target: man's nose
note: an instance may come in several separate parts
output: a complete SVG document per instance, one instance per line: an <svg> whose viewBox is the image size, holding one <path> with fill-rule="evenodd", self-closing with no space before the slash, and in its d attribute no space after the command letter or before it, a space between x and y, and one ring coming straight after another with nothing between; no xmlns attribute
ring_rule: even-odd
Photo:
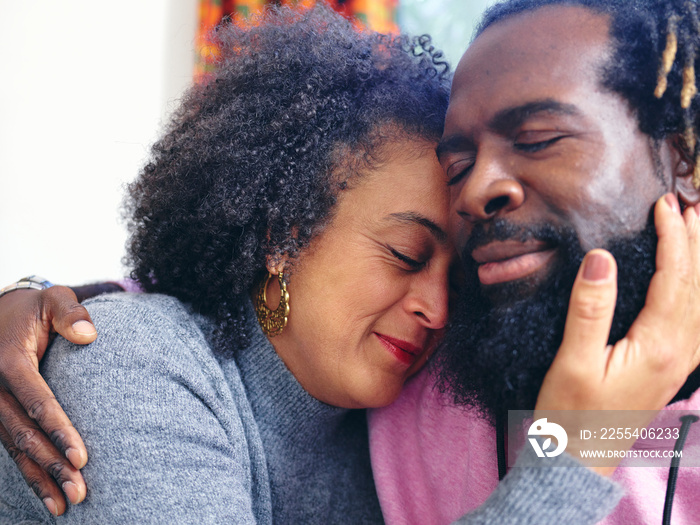
<svg viewBox="0 0 700 525"><path fill-rule="evenodd" d="M492 156L482 155L477 160L465 182L460 189L455 202L457 213L465 219L474 222L479 222L492 219L515 210L523 204L525 197L524 187L513 172L512 167L505 165L503 161Z"/></svg>

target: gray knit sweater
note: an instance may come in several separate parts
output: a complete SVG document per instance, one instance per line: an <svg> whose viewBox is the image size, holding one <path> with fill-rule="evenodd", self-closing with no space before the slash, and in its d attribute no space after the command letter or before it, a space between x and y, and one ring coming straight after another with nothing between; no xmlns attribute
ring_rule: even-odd
<svg viewBox="0 0 700 525"><path fill-rule="evenodd" d="M370 469L365 412L333 408L309 396L285 367L255 323L250 307L247 312L254 336L249 347L236 350L231 358L216 357L209 344L212 325L205 317L194 315L176 299L155 295L116 294L97 298L86 304L100 335L95 343L79 348L59 338L43 360L42 372L85 442L91 459L83 470L89 494L82 504L70 507L64 516L55 520L26 485L4 449L0 455L0 523L305 523L382 523ZM582 498L601 516L616 504L620 492L609 482L583 469L522 469L515 468L481 511L465 519L464 523L488 523L493 518L511 523L553 522L580 506ZM534 482L555 488L556 498L532 496Z"/></svg>

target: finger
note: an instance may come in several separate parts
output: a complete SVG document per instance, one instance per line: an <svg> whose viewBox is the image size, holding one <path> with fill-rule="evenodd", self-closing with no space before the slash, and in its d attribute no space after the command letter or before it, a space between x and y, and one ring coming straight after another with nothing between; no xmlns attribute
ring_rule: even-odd
<svg viewBox="0 0 700 525"><path fill-rule="evenodd" d="M4 430L8 443L2 442L6 447L11 446L54 479L63 490L70 501L76 505L84 499L86 492L86 487L81 474L71 463L51 442L32 419L28 417L18 401L8 392L4 389L0 389L0 425Z"/></svg>
<svg viewBox="0 0 700 525"><path fill-rule="evenodd" d="M55 481L51 478L47 472L30 459L15 446L11 438L5 429L0 424L0 441L8 452L11 458L17 465L23 477L28 485L34 492L44 503L50 512L55 516L63 514L66 508L66 503L63 493Z"/></svg>
<svg viewBox="0 0 700 525"><path fill-rule="evenodd" d="M700 211L700 204L686 208L684 215L684 219L688 237L692 286L691 290L690 309L684 322L691 326L696 326L700 325L700 220L697 215ZM690 369L693 370L700 364L700 340L696 340L695 345L696 349L694 354L691 359Z"/></svg>
<svg viewBox="0 0 700 525"><path fill-rule="evenodd" d="M2 298L5 302L2 308L10 308L4 316L2 338L0 342L0 385L13 395L53 441L55 447L68 457L75 468L82 468L87 460L87 452L82 440L59 405L38 371L39 347L41 340L46 338L51 317L46 316L57 303L53 300L48 301L48 309L42 305L44 293L54 290L50 289L42 292L31 290L13 292ZM60 293L53 298L58 300L62 295Z"/></svg>
<svg viewBox="0 0 700 525"><path fill-rule="evenodd" d="M691 263L688 236L684 220L679 211L678 201L674 195L666 194L657 201L654 212L658 241L656 259L656 271L650 283L645 305L628 333L630 337L638 341L654 340L667 336L669 328L675 326L684 316L687 308L691 282Z"/></svg>
<svg viewBox="0 0 700 525"><path fill-rule="evenodd" d="M683 216L685 224L689 246L690 266L692 271L694 286L697 287L700 280L700 269L697 263L700 263L700 220L698 216L700 212L700 204L694 206L690 206L684 211Z"/></svg>
<svg viewBox="0 0 700 525"><path fill-rule="evenodd" d="M563 340L556 359L573 359L577 364L577 368L584 370L597 370L601 373L605 368L605 360L601 358L601 349L606 348L615 307L617 290L617 269L615 261L611 254L605 250L597 249L588 253L584 259L573 287L568 310Z"/></svg>
<svg viewBox="0 0 700 525"><path fill-rule="evenodd" d="M63 337L76 344L88 344L95 340L97 333L88 312L78 301L74 293L70 288L62 286L55 286L45 291L42 297L42 318L52 323L54 329Z"/></svg>
<svg viewBox="0 0 700 525"><path fill-rule="evenodd" d="M43 465L42 457L55 446L70 462L77 469L83 468L87 461L87 451L80 436L56 400L52 392L38 371L26 361L14 363L13 371L7 373L5 380L6 389L0 389L0 392L4 392L23 407L22 413L36 422L43 431L42 435L49 436L54 446L47 448L49 443L39 442L37 450L23 450L32 459ZM13 414L6 414L4 410L0 410L0 420L6 428L12 428L13 421L8 420ZM9 405L10 401L4 401Z"/></svg>

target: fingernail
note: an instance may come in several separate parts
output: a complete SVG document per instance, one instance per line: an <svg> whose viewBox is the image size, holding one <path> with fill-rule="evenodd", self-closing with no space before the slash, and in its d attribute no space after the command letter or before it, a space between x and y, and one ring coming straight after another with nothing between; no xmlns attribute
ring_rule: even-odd
<svg viewBox="0 0 700 525"><path fill-rule="evenodd" d="M86 457L85 459L83 455L78 449L72 448L68 448L65 453L67 458L75 468L80 469L84 467L86 462Z"/></svg>
<svg viewBox="0 0 700 525"><path fill-rule="evenodd" d="M670 193L669 193L665 195L665 199L668 204L674 212L680 214L680 207L677 199L675 195Z"/></svg>
<svg viewBox="0 0 700 525"><path fill-rule="evenodd" d="M81 335L95 335L96 331L93 325L87 321L81 320L73 324L72 328L75 333Z"/></svg>
<svg viewBox="0 0 700 525"><path fill-rule="evenodd" d="M67 481L62 484L62 488L65 494L68 498L71 503L75 504L79 503L80 499L80 494L77 485L71 481Z"/></svg>
<svg viewBox="0 0 700 525"><path fill-rule="evenodd" d="M56 517L58 516L58 511L57 506L55 502L52 498L48 497L43 499L43 501L45 505L51 514Z"/></svg>
<svg viewBox="0 0 700 525"><path fill-rule="evenodd" d="M598 281L606 279L608 277L610 265L607 257L603 254L593 252L595 253L588 254L584 262L583 277L585 280L592 281Z"/></svg>

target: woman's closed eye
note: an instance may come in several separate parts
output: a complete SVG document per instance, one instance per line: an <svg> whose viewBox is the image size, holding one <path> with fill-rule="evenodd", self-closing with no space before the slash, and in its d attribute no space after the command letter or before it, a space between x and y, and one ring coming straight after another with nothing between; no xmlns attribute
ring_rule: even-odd
<svg viewBox="0 0 700 525"><path fill-rule="evenodd" d="M423 268L427 263L427 261L423 261L417 260L397 250L390 246L388 248L392 255L398 260L404 264L409 267L410 270L419 270Z"/></svg>

